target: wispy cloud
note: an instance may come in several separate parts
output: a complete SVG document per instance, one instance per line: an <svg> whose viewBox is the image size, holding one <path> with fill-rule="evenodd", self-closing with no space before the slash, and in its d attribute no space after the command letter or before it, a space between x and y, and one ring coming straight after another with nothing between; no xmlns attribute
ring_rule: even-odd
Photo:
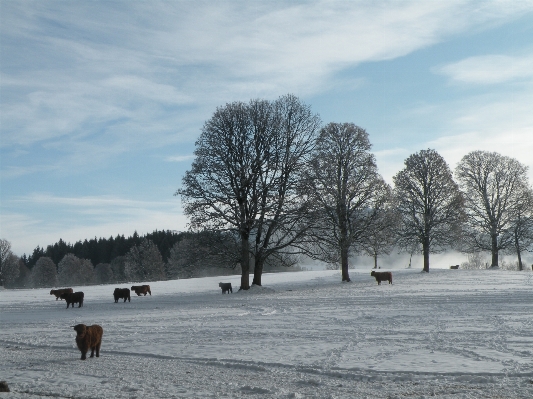
<svg viewBox="0 0 533 399"><path fill-rule="evenodd" d="M75 212L107 215L110 212L114 213L119 212L127 215L136 213L140 209L155 209L160 208L171 209L179 207L179 203L176 199L165 201L147 201L135 200L113 196L80 196L74 197L58 196L46 193L36 193L26 196L16 197L10 200L11 203L29 203L36 207L50 205L61 205L65 211L72 207Z"/></svg>
<svg viewBox="0 0 533 399"><path fill-rule="evenodd" d="M335 86L335 72L364 62L392 59L430 45L470 27L504 22L533 7L526 2L513 4L494 2L480 6L478 2L396 2L384 3L319 1L302 3L159 2L155 3L92 2L83 4L15 2L3 4L2 33L4 48L3 59L12 58L9 62L3 62L2 72L3 110L2 114L3 146L26 145L42 141L64 141L64 136L87 137L105 131L111 138L127 129L130 137L141 146L150 136L154 142L166 141L165 136L189 133L169 126L180 126L179 120L190 112L192 107L201 108L196 123L200 123L215 106L228 101L258 97L275 97L288 92L310 95ZM23 37L28 45L21 51L17 45Z"/></svg>
<svg viewBox="0 0 533 399"><path fill-rule="evenodd" d="M185 162L193 160L195 156L192 154L188 154L190 155L171 156L167 157L165 160L168 162Z"/></svg>
<svg viewBox="0 0 533 399"><path fill-rule="evenodd" d="M529 173L530 181L533 181L533 142L532 138L533 126L533 115L530 109L530 104L533 104L533 90L527 90L523 92L510 93L498 99L482 97L472 98L469 105L462 107L448 125L449 133L443 132L439 138L428 143L430 147L439 149L452 167L466 154L475 150L496 151L502 154L515 158L529 167Z"/></svg>
<svg viewBox="0 0 533 399"><path fill-rule="evenodd" d="M455 63L450 64L434 69L435 72L448 76L452 82L460 83L481 84L494 84L507 82L519 79L526 79L530 81L533 79L533 54L522 56L490 55L470 57Z"/></svg>

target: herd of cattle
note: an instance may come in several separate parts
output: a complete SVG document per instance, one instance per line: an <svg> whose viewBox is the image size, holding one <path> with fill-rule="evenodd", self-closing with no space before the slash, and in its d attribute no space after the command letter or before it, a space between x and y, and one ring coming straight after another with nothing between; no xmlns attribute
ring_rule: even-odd
<svg viewBox="0 0 533 399"><path fill-rule="evenodd" d="M103 328L98 325L87 326L84 324L79 324L75 326L71 326L76 332L76 344L81 353L81 360L86 360L86 353L91 350L90 357L99 356L103 332ZM55 295L56 301L59 299L65 300L67 304L68 309L71 304L74 308L74 304L79 303L78 308L83 306L84 292L74 292L72 288L64 288L50 291L50 295ZM131 303L131 298L130 294L132 290L139 296L149 294L151 295L151 290L149 285L142 285L140 286L132 286L131 290L127 288L115 288L113 295L116 304L120 298ZM387 281L392 285L392 272L383 272L371 271L371 274L376 280L379 286L382 281ZM221 288L223 294L233 292L231 283L219 283L219 288Z"/></svg>
<svg viewBox="0 0 533 399"><path fill-rule="evenodd" d="M72 309L77 302L79 308L83 306L84 296L84 292L74 292L72 288L63 288L63 289L50 290L50 295L54 295L58 301L58 299L65 300L67 304L67 308L72 305ZM131 291L127 288L115 288L113 294L116 304L119 299L124 299L124 302L128 301L131 302L130 292L133 291L139 296L143 295L143 293L145 297L147 293L151 295L151 290L149 285L143 285L139 286L132 286Z"/></svg>
<svg viewBox="0 0 533 399"><path fill-rule="evenodd" d="M67 304L67 308L72 305L72 309L77 302L79 308L83 306L84 296L84 292L74 292L72 288L63 288L63 289L50 290L50 295L55 295L56 301L59 299L65 300ZM131 291L134 291L138 296L150 294L151 297L151 290L149 285L142 285L138 286L132 286L131 290L127 288L115 288L113 295L116 304L121 299L125 301L131 302ZM392 284L392 272L383 272L371 271L371 274L376 280L379 286L382 281L387 281ZM221 283L218 284L222 291L222 294L233 292L231 283Z"/></svg>
<svg viewBox="0 0 533 399"><path fill-rule="evenodd" d="M56 295L56 300L63 299L67 302L67 309L71 304L73 308L75 303L79 303L78 307L83 307L84 293L82 292L73 292L73 288L65 288L63 289L51 290L49 295ZM124 299L124 302L128 301L131 302L131 298L130 294L132 290L139 296L144 295L145 297L147 293L151 295L150 285L142 285L140 286L132 286L131 291L127 288L115 288L113 294L116 304L119 299ZM388 281L389 284L392 284L392 272L379 272L372 270L371 274L376 280L379 286L382 281ZM222 291L222 294L233 292L231 283L221 283L218 284ZM450 269L458 269L460 265L452 265Z"/></svg>

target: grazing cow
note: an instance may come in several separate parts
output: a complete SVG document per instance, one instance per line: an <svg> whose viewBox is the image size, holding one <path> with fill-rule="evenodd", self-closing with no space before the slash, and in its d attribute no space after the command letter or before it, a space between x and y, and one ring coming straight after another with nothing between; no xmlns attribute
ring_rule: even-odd
<svg viewBox="0 0 533 399"><path fill-rule="evenodd" d="M125 303L127 299L130 303L131 302L130 291L130 289L126 288L115 288L113 295L114 297L115 303L117 303L119 299L123 298Z"/></svg>
<svg viewBox="0 0 533 399"><path fill-rule="evenodd" d="M450 269L459 269L459 266L461 265L453 265L455 266L450 266Z"/></svg>
<svg viewBox="0 0 533 399"><path fill-rule="evenodd" d="M231 292L232 294L232 287L231 283L224 283L220 282L219 285L219 286L222 290L222 294L225 294Z"/></svg>
<svg viewBox="0 0 533 399"><path fill-rule="evenodd" d="M56 297L56 301L59 299L63 299L61 298L61 294L68 293L72 293L74 292L72 288L65 288L63 289L51 290L50 293L50 295L55 295Z"/></svg>
<svg viewBox="0 0 533 399"><path fill-rule="evenodd" d="M148 292L151 296L151 292L150 287L149 285L143 285L141 286L132 286L131 289L133 291L139 296L143 293L145 297Z"/></svg>
<svg viewBox="0 0 533 399"><path fill-rule="evenodd" d="M381 281L388 281L390 285L391 283L392 285L392 273L390 272L379 272L371 271L371 276L375 277L376 280L379 286L381 283Z"/></svg>
<svg viewBox="0 0 533 399"><path fill-rule="evenodd" d="M86 355L89 349L91 349L91 353L90 357L93 358L96 350L96 357L99 357L101 343L103 332L103 328L98 325L87 326L84 324L79 324L75 326L71 326L75 330L77 334L76 339L76 343L78 347L81 352L81 360L86 360Z"/></svg>
<svg viewBox="0 0 533 399"><path fill-rule="evenodd" d="M67 293L61 294L61 298L65 300L67 304L67 308L68 310L70 304L72 304L72 308L73 308L75 303L79 303L78 307L82 307L83 306L84 294L83 292L76 292L74 293Z"/></svg>

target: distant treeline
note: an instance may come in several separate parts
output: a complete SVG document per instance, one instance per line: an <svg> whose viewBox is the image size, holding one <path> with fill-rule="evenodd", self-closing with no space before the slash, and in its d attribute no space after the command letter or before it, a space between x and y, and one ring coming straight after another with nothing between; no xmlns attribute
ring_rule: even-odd
<svg viewBox="0 0 533 399"><path fill-rule="evenodd" d="M157 230L153 232L140 237L136 231L132 236L126 238L124 235L117 235L116 237L87 239L78 241L73 244L67 243L61 239L54 244L48 245L45 249L38 246L33 250L32 254L28 256L25 254L20 258L30 270L35 265L38 259L44 256L51 258L56 265L61 261L66 254L72 254L81 259L89 259L94 266L100 263L109 263L117 257L126 255L132 247L139 245L143 238L150 240L157 246L164 262L168 261L172 247L183 238L191 233L179 232L167 230L162 232Z"/></svg>

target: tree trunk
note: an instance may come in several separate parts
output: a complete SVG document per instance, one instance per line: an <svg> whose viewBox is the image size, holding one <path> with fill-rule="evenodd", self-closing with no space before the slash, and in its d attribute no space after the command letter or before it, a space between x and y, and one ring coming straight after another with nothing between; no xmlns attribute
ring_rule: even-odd
<svg viewBox="0 0 533 399"><path fill-rule="evenodd" d="M515 237L515 248L517 252L518 260L518 265L519 271L521 271L523 270L523 266L521 256L520 246L518 241L518 237L516 235Z"/></svg>
<svg viewBox="0 0 533 399"><path fill-rule="evenodd" d="M428 238L424 238L423 247L423 263L424 261L423 267L423 271L429 273L429 240Z"/></svg>
<svg viewBox="0 0 533 399"><path fill-rule="evenodd" d="M249 243L248 236L243 234L241 237L241 284L240 289L247 290L250 288L249 281L249 269L250 265L249 252Z"/></svg>
<svg viewBox="0 0 533 399"><path fill-rule="evenodd" d="M492 244L492 262L491 267L498 267L498 247L497 236L496 234L492 234L491 236Z"/></svg>
<svg viewBox="0 0 533 399"><path fill-rule="evenodd" d="M264 262L262 256L260 256L255 258L254 273L252 284L255 285L261 286L261 280L263 269L263 264Z"/></svg>
<svg viewBox="0 0 533 399"><path fill-rule="evenodd" d="M350 282L351 281L349 277L348 266L348 248L347 248L343 246L341 249L341 263L342 277L342 281Z"/></svg>
<svg viewBox="0 0 533 399"><path fill-rule="evenodd" d="M377 254L374 254L374 269L377 269Z"/></svg>

